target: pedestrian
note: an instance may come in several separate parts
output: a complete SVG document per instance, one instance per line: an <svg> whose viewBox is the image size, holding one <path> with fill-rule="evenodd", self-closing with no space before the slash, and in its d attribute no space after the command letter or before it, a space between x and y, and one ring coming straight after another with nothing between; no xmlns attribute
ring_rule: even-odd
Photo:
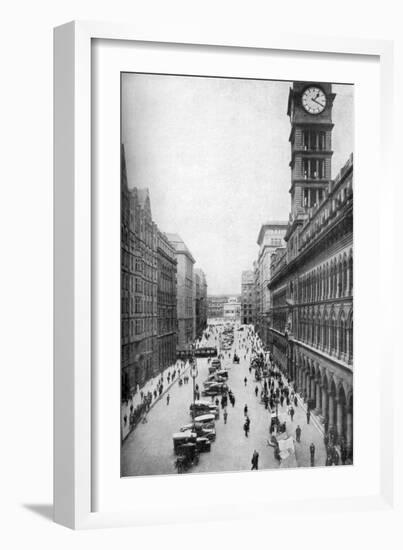
<svg viewBox="0 0 403 550"><path fill-rule="evenodd" d="M291 405L290 411L291 421L293 421L294 414L295 412L293 407Z"/></svg>
<svg viewBox="0 0 403 550"><path fill-rule="evenodd" d="M218 408L219 404L219 400L217 397L215 400L215 404Z"/></svg>
<svg viewBox="0 0 403 550"><path fill-rule="evenodd" d="M259 453L255 450L254 450L251 461L252 465L252 466L251 470L258 470L258 465Z"/></svg>
<svg viewBox="0 0 403 550"><path fill-rule="evenodd" d="M245 403L244 410L244 415L247 416L248 410L248 408L246 404Z"/></svg>
<svg viewBox="0 0 403 550"><path fill-rule="evenodd" d="M258 394L258 386L256 386L255 389L255 395L257 398Z"/></svg>
<svg viewBox="0 0 403 550"><path fill-rule="evenodd" d="M247 383L247 379L245 376L244 380L244 384L246 387Z"/></svg>
<svg viewBox="0 0 403 550"><path fill-rule="evenodd" d="M244 426L245 437L248 437L249 427L249 423L248 425L247 421L245 421Z"/></svg>
<svg viewBox="0 0 403 550"><path fill-rule="evenodd" d="M296 397L295 395L294 400L294 406L297 407L298 405L297 395Z"/></svg>
<svg viewBox="0 0 403 550"><path fill-rule="evenodd" d="M301 433L302 431L299 425L298 425L296 429L296 440L299 444L301 441Z"/></svg>
<svg viewBox="0 0 403 550"><path fill-rule="evenodd" d="M308 409L306 414L307 424L311 423L310 422L310 418L311 414L309 409Z"/></svg>
<svg viewBox="0 0 403 550"><path fill-rule="evenodd" d="M315 446L313 442L312 442L310 446L310 457L311 467L315 466L314 465L315 450Z"/></svg>
<svg viewBox="0 0 403 550"><path fill-rule="evenodd" d="M224 424L228 423L227 422L227 419L228 415L227 410L225 410L223 415L224 419Z"/></svg>
<svg viewBox="0 0 403 550"><path fill-rule="evenodd" d="M169 405L170 397L168 393L167 398L167 402L166 400L167 404L168 405Z"/></svg>

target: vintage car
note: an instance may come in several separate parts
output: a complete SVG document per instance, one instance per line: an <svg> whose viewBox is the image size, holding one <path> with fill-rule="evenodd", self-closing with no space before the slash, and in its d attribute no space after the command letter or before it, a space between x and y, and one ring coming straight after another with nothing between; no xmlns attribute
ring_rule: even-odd
<svg viewBox="0 0 403 550"><path fill-rule="evenodd" d="M198 437L196 441L196 445L198 452L210 452L211 450L211 442L208 438L204 437Z"/></svg>
<svg viewBox="0 0 403 550"><path fill-rule="evenodd" d="M178 448L177 457L175 461L175 467L179 474L184 472L188 470L192 466L198 464L199 460L199 452L197 444L197 439L195 442L182 444Z"/></svg>
<svg viewBox="0 0 403 550"><path fill-rule="evenodd" d="M228 370L224 369L220 369L222 370L215 371L217 372L215 373L217 377L228 379Z"/></svg>
<svg viewBox="0 0 403 550"><path fill-rule="evenodd" d="M216 432L214 428L206 428L204 424L200 422L196 422L194 423L190 423L183 426L180 429L181 432L186 432L190 430L195 433L196 433L197 437L205 437L212 441L216 439Z"/></svg>
<svg viewBox="0 0 403 550"><path fill-rule="evenodd" d="M207 414L213 414L217 420L220 416L220 411L218 407L213 403L209 401L196 401L195 404L195 413L196 415ZM192 416L193 412L193 404L191 404L190 407L190 413Z"/></svg>
<svg viewBox="0 0 403 550"><path fill-rule="evenodd" d="M228 391L228 387L226 384L222 383L215 383L210 385L202 391L202 396L213 396L217 395L226 394Z"/></svg>
<svg viewBox="0 0 403 550"><path fill-rule="evenodd" d="M192 431L193 430L185 430L187 431L180 432L173 434L173 441L174 451L177 455L180 447L185 444L190 443L196 443L197 433Z"/></svg>
<svg viewBox="0 0 403 550"><path fill-rule="evenodd" d="M215 428L215 416L212 414L206 414L195 417L194 422L202 424L204 428L213 429Z"/></svg>

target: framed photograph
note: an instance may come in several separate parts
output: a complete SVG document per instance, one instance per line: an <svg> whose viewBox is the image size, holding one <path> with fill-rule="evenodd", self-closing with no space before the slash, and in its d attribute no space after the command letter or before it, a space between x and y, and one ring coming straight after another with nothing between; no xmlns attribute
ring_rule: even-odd
<svg viewBox="0 0 403 550"><path fill-rule="evenodd" d="M55 521L74 528L246 518L275 514L280 505L297 514L303 500L313 510L378 509L393 505L393 403L382 380L392 378L393 356L386 328L372 322L386 307L385 289L392 283L379 267L388 247L385 241L392 190L379 192L379 180L390 181L392 48L389 42L304 36L230 37L151 36L125 25L70 23L55 29L55 480Z"/></svg>

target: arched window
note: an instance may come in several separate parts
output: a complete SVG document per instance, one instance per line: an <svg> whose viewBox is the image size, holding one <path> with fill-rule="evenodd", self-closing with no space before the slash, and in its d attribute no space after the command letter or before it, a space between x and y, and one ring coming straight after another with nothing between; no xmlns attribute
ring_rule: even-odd
<svg viewBox="0 0 403 550"><path fill-rule="evenodd" d="M330 336L329 334L330 340L330 349L331 353L336 353L337 351L337 329L335 312L333 311L332 311L330 323Z"/></svg>
<svg viewBox="0 0 403 550"><path fill-rule="evenodd" d="M316 346L319 347L320 347L321 339L321 322L320 311L318 308L316 319Z"/></svg>
<svg viewBox="0 0 403 550"><path fill-rule="evenodd" d="M329 336L328 318L328 314L326 310L325 311L323 317L324 317L323 322L323 335L322 339L323 347L326 350L328 348Z"/></svg>
<svg viewBox="0 0 403 550"><path fill-rule="evenodd" d="M339 352L342 357L344 357L347 351L347 346L346 348L347 340L346 322L344 312L342 310L339 319Z"/></svg>
<svg viewBox="0 0 403 550"><path fill-rule="evenodd" d="M351 312L348 319L347 326L347 335L348 357L348 361L352 363L353 357L353 313L351 310Z"/></svg>
<svg viewBox="0 0 403 550"><path fill-rule="evenodd" d="M338 283L337 296L339 297L343 296L343 271L342 260L340 256L338 263Z"/></svg>
<svg viewBox="0 0 403 550"><path fill-rule="evenodd" d="M319 286L319 299L322 300L323 298L323 268L321 265L319 272L319 277L320 281Z"/></svg>
<svg viewBox="0 0 403 550"><path fill-rule="evenodd" d="M342 290L343 296L345 296L347 292L347 282L348 276L347 261L347 257L345 253L344 252L343 261L343 275Z"/></svg>
<svg viewBox="0 0 403 550"><path fill-rule="evenodd" d="M337 297L337 261L335 258L333 265L333 292L332 297Z"/></svg>
<svg viewBox="0 0 403 550"><path fill-rule="evenodd" d="M310 343L313 344L314 344L315 336L315 314L314 310L311 310L310 327L311 325Z"/></svg>
<svg viewBox="0 0 403 550"><path fill-rule="evenodd" d="M348 263L349 281L349 287L348 291L349 295L352 295L353 291L353 255L351 250Z"/></svg>

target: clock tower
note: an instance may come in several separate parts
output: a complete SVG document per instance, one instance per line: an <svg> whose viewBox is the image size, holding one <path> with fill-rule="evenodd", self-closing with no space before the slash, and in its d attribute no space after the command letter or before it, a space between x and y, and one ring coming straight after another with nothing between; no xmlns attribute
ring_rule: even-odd
<svg viewBox="0 0 403 550"><path fill-rule="evenodd" d="M335 96L332 92L332 85L328 83L304 82L294 82L289 94L287 114L290 118L291 130L289 140L291 144L291 159L290 163L291 173L291 211L293 220L305 218L308 210L321 202L328 187L331 179L332 137L332 107Z"/></svg>

